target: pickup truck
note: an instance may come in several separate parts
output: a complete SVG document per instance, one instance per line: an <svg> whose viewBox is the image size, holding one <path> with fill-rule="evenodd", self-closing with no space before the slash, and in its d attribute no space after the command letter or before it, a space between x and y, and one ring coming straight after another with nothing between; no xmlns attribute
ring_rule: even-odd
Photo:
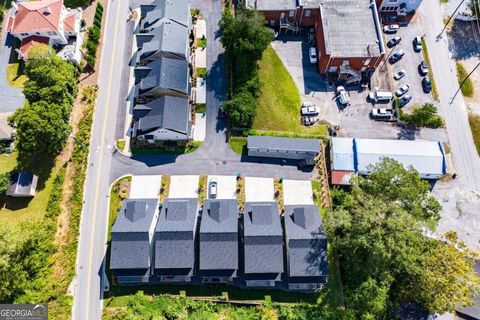
<svg viewBox="0 0 480 320"><path fill-rule="evenodd" d="M385 108L374 108L373 110L372 108L370 115L372 119L382 121L388 121L393 120L394 116L394 112L393 109Z"/></svg>

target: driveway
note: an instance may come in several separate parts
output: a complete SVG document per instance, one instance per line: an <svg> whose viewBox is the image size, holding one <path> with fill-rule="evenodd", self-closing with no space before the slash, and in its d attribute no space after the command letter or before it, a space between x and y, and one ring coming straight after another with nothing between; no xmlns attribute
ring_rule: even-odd
<svg viewBox="0 0 480 320"><path fill-rule="evenodd" d="M168 198L174 199L175 198L197 198L198 194L199 176L195 175L181 175L177 176L171 176L169 192Z"/></svg>
<svg viewBox="0 0 480 320"><path fill-rule="evenodd" d="M275 179L271 178L246 177L245 178L245 202L255 202L274 201L274 180Z"/></svg>
<svg viewBox="0 0 480 320"><path fill-rule="evenodd" d="M308 56L308 46L304 41L304 36L289 36L281 35L274 41L272 45L295 82L303 101L309 101L320 107L320 118L331 124L340 126L339 136L351 136L361 138L406 139L412 140L417 139L433 140L446 142L447 138L444 130L421 129L415 130L401 128L393 123L380 122L369 119L369 115L373 105L367 101L368 92L362 90L361 86L351 86L347 87L352 105L345 107L341 107L333 100L335 88L335 83L324 76L319 74L315 66L309 63ZM389 107L389 105L377 104L377 107Z"/></svg>
<svg viewBox="0 0 480 320"><path fill-rule="evenodd" d="M162 176L160 175L136 175L132 176L129 199L134 199L158 198L160 193L161 184Z"/></svg>
<svg viewBox="0 0 480 320"><path fill-rule="evenodd" d="M11 54L12 47L14 40L14 38L7 34L5 26L2 30L1 38L2 44L0 48L0 113L13 112L24 104L25 98L21 88L17 88L9 86L7 79L7 67L9 63ZM8 14L4 19L4 25L8 20Z"/></svg>
<svg viewBox="0 0 480 320"><path fill-rule="evenodd" d="M237 193L237 181L236 176L211 175L208 178L208 184L209 186L212 180L217 180L217 194L216 199L236 199ZM209 192L207 197L211 198Z"/></svg>
<svg viewBox="0 0 480 320"><path fill-rule="evenodd" d="M284 205L307 205L314 204L313 198L313 194L312 190L311 181L303 180L283 180L283 197Z"/></svg>

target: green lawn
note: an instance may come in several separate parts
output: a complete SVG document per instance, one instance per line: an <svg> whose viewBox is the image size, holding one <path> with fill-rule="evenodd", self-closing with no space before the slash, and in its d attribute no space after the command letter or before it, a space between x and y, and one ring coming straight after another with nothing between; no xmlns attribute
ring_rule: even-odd
<svg viewBox="0 0 480 320"><path fill-rule="evenodd" d="M31 159L28 163L24 164L19 170L34 171L39 177L36 194L34 198L8 198L4 206L0 210L0 223L15 224L22 221L35 219L43 217L45 213L52 188L53 181L60 168L59 165L54 166L51 159ZM17 152L9 156L3 155L0 156L0 172L9 172L18 167L17 158Z"/></svg>
<svg viewBox="0 0 480 320"><path fill-rule="evenodd" d="M323 134L325 131L325 125L319 125L308 127L301 125L300 112L301 101L298 89L290 75L273 48L269 46L263 55L263 57L259 63L259 71L261 87L261 92L258 101L258 109L256 118L253 125L253 129L262 130L284 131L311 134Z"/></svg>
<svg viewBox="0 0 480 320"><path fill-rule="evenodd" d="M23 88L24 84L24 82L28 79L26 75L23 74L23 68L22 68L20 63L16 62L18 63L14 63L7 66L7 79L10 86L19 88Z"/></svg>
<svg viewBox="0 0 480 320"><path fill-rule="evenodd" d="M471 78L466 78L468 74L467 70L465 68L461 63L462 62L456 62L457 72L457 76L459 84L459 85L465 80L461 89L462 94L466 97L473 97L474 95L474 86L472 81Z"/></svg>
<svg viewBox="0 0 480 320"><path fill-rule="evenodd" d="M248 153L247 152L246 148L247 146L247 139L242 137L231 137L229 141L230 148L236 153L240 155Z"/></svg>
<svg viewBox="0 0 480 320"><path fill-rule="evenodd" d="M478 115L469 115L469 122L474 141L477 151L480 156L480 116Z"/></svg>

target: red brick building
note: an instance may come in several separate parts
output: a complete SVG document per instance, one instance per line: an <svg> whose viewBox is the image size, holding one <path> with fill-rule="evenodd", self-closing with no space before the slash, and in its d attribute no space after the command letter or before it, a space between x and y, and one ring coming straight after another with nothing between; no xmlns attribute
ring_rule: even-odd
<svg viewBox="0 0 480 320"><path fill-rule="evenodd" d="M269 26L279 28L281 32L285 31L298 32L310 28L315 29L317 50L319 57L318 68L320 73L328 74L337 79L352 83L359 82L362 78L367 79L381 62L384 56L385 52L377 8L374 0L270 0L247 0L247 7L257 10L263 13Z"/></svg>

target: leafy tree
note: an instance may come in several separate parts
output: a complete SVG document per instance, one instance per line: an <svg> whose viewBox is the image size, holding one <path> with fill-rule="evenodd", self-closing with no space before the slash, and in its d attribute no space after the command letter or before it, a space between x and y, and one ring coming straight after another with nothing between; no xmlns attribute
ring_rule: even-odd
<svg viewBox="0 0 480 320"><path fill-rule="evenodd" d="M366 178L357 178L352 180L352 190L350 195L335 191L336 208L326 214L325 226L338 251L342 277L346 299L346 307L355 314L355 319L373 319L388 318L392 306L401 299L408 298L421 304L432 312L442 312L450 310L459 304L467 304L478 291L479 280L472 267L472 254L457 242L450 240L446 243L431 239L424 236L425 229L435 227L440 207L428 194L428 187L419 180L418 173L411 169L407 170L391 159L385 159L379 165L372 167L372 174Z"/></svg>
<svg viewBox="0 0 480 320"><path fill-rule="evenodd" d="M76 92L76 77L77 71L75 66L57 56L53 50L42 45L39 45L31 50L29 54L29 59L26 64L25 69L25 73L29 79L25 82L24 91L26 99L30 102L36 102L42 100L60 105L72 105Z"/></svg>
<svg viewBox="0 0 480 320"><path fill-rule="evenodd" d="M230 100L226 101L223 105L223 110L229 117L231 121L233 126L237 127L246 128L250 128L252 125L256 115L257 110L257 106L255 98L253 97L251 93L245 91L236 95Z"/></svg>
<svg viewBox="0 0 480 320"><path fill-rule="evenodd" d="M10 120L16 126L18 142L17 147L20 153L27 154L33 154L44 153L54 155L60 152L63 147L70 132L70 128L64 117L63 107L49 103L45 101L39 101L31 104L27 103L24 107L17 110Z"/></svg>
<svg viewBox="0 0 480 320"><path fill-rule="evenodd" d="M429 127L434 128L443 127L444 123L443 119L437 115L437 110L435 106L431 103L425 103L424 105L415 107L411 114L406 114L401 111L400 116L401 119L409 124L420 127Z"/></svg>
<svg viewBox="0 0 480 320"><path fill-rule="evenodd" d="M385 158L383 161L368 168L370 172L369 176L359 179L360 188L365 192L376 197L380 197L384 202L394 202L399 203L401 207L418 219L425 221L431 220L437 222L440 217L439 213L442 207L435 198L429 194L430 186L426 181L421 180L416 170L411 167L406 170L400 163L390 158Z"/></svg>
<svg viewBox="0 0 480 320"><path fill-rule="evenodd" d="M473 269L474 259L479 259L477 255L466 248L464 244L457 241L456 234L446 236L446 241L442 242L431 240L428 253L424 255L420 262L421 270L416 276L411 289L410 294L428 310L442 314L446 312L453 312L459 306L467 306L472 304L472 300L480 294L480 280ZM422 288L422 290L417 290L417 288Z"/></svg>
<svg viewBox="0 0 480 320"><path fill-rule="evenodd" d="M0 201L4 201L6 197L6 193L8 189L9 185L9 175L6 173L0 173Z"/></svg>
<svg viewBox="0 0 480 320"><path fill-rule="evenodd" d="M254 78L257 71L257 62L262 58L262 54L274 38L273 32L265 27L265 20L262 14L256 11L242 8L233 16L227 9L219 24L222 34L221 41L224 48L227 59L231 64L232 70L233 87L236 93L242 91L245 85Z"/></svg>

